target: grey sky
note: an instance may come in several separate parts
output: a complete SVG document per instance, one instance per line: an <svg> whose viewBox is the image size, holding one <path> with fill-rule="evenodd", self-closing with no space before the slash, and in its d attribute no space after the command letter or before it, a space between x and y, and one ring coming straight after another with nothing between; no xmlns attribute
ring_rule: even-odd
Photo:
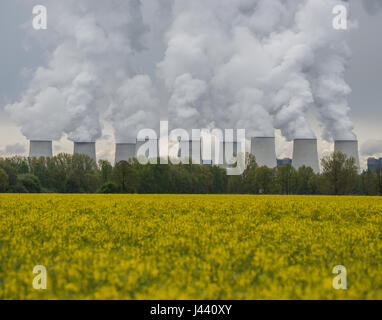
<svg viewBox="0 0 382 320"><path fill-rule="evenodd" d="M350 1L352 18L358 21L358 29L349 31L349 42L353 55L347 74L346 79L353 90L349 102L352 112L352 117L356 127L355 131L360 141L360 148L364 143L369 147L361 148L368 151L361 155L364 166L365 156L376 155L382 156L382 53L382 11L374 11L373 15L366 12L359 0ZM18 129L3 112L3 107L8 103L16 101L27 87L29 78L33 70L44 63L44 57L45 53L40 45L27 40L27 34L22 25L32 20L32 9L34 5L45 3L47 1L1 0L0 5L0 37L1 41L0 60L0 150L16 150L19 152L23 150L22 146L27 147L27 142ZM112 161L113 147L113 140L110 126L106 125L104 130L106 138L101 140L98 145L98 156L108 157ZM277 152L279 156L291 156L291 144L279 140ZM61 151L71 152L71 143L63 139L60 143L55 143ZM325 142L320 142L320 153L323 154L331 150L332 146Z"/></svg>

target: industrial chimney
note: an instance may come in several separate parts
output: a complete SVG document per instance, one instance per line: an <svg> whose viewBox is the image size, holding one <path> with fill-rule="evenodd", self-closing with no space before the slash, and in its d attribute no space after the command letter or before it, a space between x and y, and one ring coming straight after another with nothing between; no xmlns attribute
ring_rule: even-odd
<svg viewBox="0 0 382 320"><path fill-rule="evenodd" d="M276 154L275 149L275 137L256 137L251 139L251 154L255 156L257 164L261 167L266 166L269 168L273 168L277 166Z"/></svg>
<svg viewBox="0 0 382 320"><path fill-rule="evenodd" d="M52 157L53 156L52 147L52 141L47 141L31 140L30 143L30 148L29 157L32 158L48 157Z"/></svg>
<svg viewBox="0 0 382 320"><path fill-rule="evenodd" d="M117 164L122 161L128 161L134 159L136 154L136 141L130 141L132 142L122 143L117 143L116 145L115 158L115 164Z"/></svg>
<svg viewBox="0 0 382 320"><path fill-rule="evenodd" d="M346 155L350 158L354 158L355 159L355 163L358 169L360 169L359 153L358 148L358 141L356 140L335 140L334 152L340 152Z"/></svg>
<svg viewBox="0 0 382 320"><path fill-rule="evenodd" d="M317 139L295 139L294 141L292 165L298 170L301 166L311 167L315 173L319 173L319 163L317 147Z"/></svg>
<svg viewBox="0 0 382 320"><path fill-rule="evenodd" d="M81 154L86 155L93 159L96 163L96 143L94 142L74 142L74 154Z"/></svg>

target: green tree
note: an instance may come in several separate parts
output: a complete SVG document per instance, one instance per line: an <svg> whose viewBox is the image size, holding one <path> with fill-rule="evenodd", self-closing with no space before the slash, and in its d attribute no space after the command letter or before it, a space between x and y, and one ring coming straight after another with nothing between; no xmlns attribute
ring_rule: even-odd
<svg viewBox="0 0 382 320"><path fill-rule="evenodd" d="M100 180L99 175L90 173L85 173L83 179L83 190L87 193L95 193L100 188L101 184Z"/></svg>
<svg viewBox="0 0 382 320"><path fill-rule="evenodd" d="M118 187L115 183L111 182L106 182L108 183L103 184L98 193L107 194L113 194L118 193Z"/></svg>
<svg viewBox="0 0 382 320"><path fill-rule="evenodd" d="M288 194L286 195L295 194L297 186L297 172L295 168L290 164L286 164L282 166L281 166L276 169L276 181L279 187L279 191L283 194Z"/></svg>
<svg viewBox="0 0 382 320"><path fill-rule="evenodd" d="M241 176L237 176L233 175L235 176L228 176L227 190L229 194L243 194L245 191L243 187L243 177Z"/></svg>
<svg viewBox="0 0 382 320"><path fill-rule="evenodd" d="M261 166L263 167L259 167L256 171L256 178L257 193L262 194L271 194L276 192L275 175L274 170L269 168L265 166Z"/></svg>
<svg viewBox="0 0 382 320"><path fill-rule="evenodd" d="M99 160L98 164L99 168L99 174L101 183L104 184L110 181L112 176L112 172L113 168L110 162L106 160Z"/></svg>
<svg viewBox="0 0 382 320"><path fill-rule="evenodd" d="M17 176L16 171L11 167L7 166L2 169L8 174L9 187L12 188L12 186L16 185L17 181Z"/></svg>
<svg viewBox="0 0 382 320"><path fill-rule="evenodd" d="M382 195L382 167L377 167L376 174L377 183L378 187L378 191L379 195Z"/></svg>
<svg viewBox="0 0 382 320"><path fill-rule="evenodd" d="M23 187L30 193L41 193L41 185L39 180L38 177L35 176L31 174L23 174L18 176L18 180Z"/></svg>
<svg viewBox="0 0 382 320"><path fill-rule="evenodd" d="M247 154L246 159L246 168L243 174L243 186L244 192L250 194L254 194L258 193L258 191L256 181L256 171L258 168L258 164L257 164L255 156L251 154Z"/></svg>
<svg viewBox="0 0 382 320"><path fill-rule="evenodd" d="M341 153L334 153L330 155L323 158L321 162L322 164L323 172L322 176L326 182L326 186L328 189L328 193L335 195L340 195L351 194L355 193L358 183L358 170L354 158L348 158L345 154Z"/></svg>
<svg viewBox="0 0 382 320"><path fill-rule="evenodd" d="M317 192L316 181L316 175L311 167L301 166L297 172L297 184L296 193L301 195L305 195L314 194Z"/></svg>
<svg viewBox="0 0 382 320"><path fill-rule="evenodd" d="M68 193L83 193L84 191L81 186L81 179L80 175L75 172L71 172L66 180L65 192Z"/></svg>
<svg viewBox="0 0 382 320"><path fill-rule="evenodd" d="M362 174L362 180L363 192L365 195L374 196L379 194L378 185L378 181L377 176L373 171L369 170L368 170Z"/></svg>
<svg viewBox="0 0 382 320"><path fill-rule="evenodd" d="M217 194L222 194L226 192L227 186L227 178L226 171L223 169L217 166L213 166L209 168L212 175L212 193Z"/></svg>
<svg viewBox="0 0 382 320"><path fill-rule="evenodd" d="M114 168L112 174L112 179L122 193L136 193L139 189L139 176L132 162L120 161Z"/></svg>
<svg viewBox="0 0 382 320"><path fill-rule="evenodd" d="M3 193L7 191L9 186L9 179L8 175L4 169L0 169L0 193Z"/></svg>

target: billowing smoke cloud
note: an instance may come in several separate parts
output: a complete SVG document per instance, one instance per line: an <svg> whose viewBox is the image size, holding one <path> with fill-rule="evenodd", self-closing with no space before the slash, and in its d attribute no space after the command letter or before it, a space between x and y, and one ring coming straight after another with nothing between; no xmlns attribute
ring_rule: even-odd
<svg viewBox="0 0 382 320"><path fill-rule="evenodd" d="M363 3L365 8L368 13L373 14L374 14L379 11L382 10L382 1L380 0L364 0Z"/></svg>
<svg viewBox="0 0 382 320"><path fill-rule="evenodd" d="M20 101L6 107L12 118L22 129L23 134L30 139L50 139L59 140L65 133L72 141L94 141L102 135L100 116L109 106L118 87L125 82L133 71L132 57L143 49L141 40L147 29L143 22L141 11L141 4L139 0L131 0L121 1L117 0L99 1L84 0L78 1L71 0L61 1L52 0L47 2L49 22L47 32L49 45L53 45L55 49L49 60L48 65L37 70L32 80L29 88Z"/></svg>
<svg viewBox="0 0 382 320"><path fill-rule="evenodd" d="M345 41L345 32L332 29L333 7L338 4L338 0L189 0L144 1L143 5L139 0L67 1L50 0L49 5L49 41L55 48L47 66L37 70L27 91L19 102L7 106L7 111L29 139L60 139L64 133L73 141L94 141L102 135L101 120L103 116L112 123L118 143L137 137L136 132L143 128L155 128L164 105L167 109L171 127L194 128L246 128L248 136L273 136L275 127L288 139L315 137L307 120L307 112L317 106L326 139L355 139L347 101L350 89L344 80L344 74L350 54Z"/></svg>
<svg viewBox="0 0 382 320"><path fill-rule="evenodd" d="M116 142L119 143L127 142L136 138L138 132L142 129L150 128L155 129L159 120L157 110L159 103L157 96L157 92L154 89L150 77L146 75L138 75L125 81L119 89L117 90L115 99L109 110L108 118L111 119L114 127Z"/></svg>
<svg viewBox="0 0 382 320"><path fill-rule="evenodd" d="M344 33L333 29L332 24L333 17L332 10L339 1L331 0L320 1L244 0L234 1L222 0L196 1L175 1L174 20L167 34L167 48L164 60L159 64L158 73L163 80L170 95L169 113L171 121L175 121L175 126L185 125L189 128L197 128L201 126L216 126L222 128L232 128L245 127L249 136L274 136L274 128L279 129L288 140L295 138L311 138L315 136L310 127L306 117L307 111L314 106L318 107L324 127L324 138L354 138L353 125L350 120L347 99L350 90L344 80L344 72L349 56L349 52L344 39Z"/></svg>

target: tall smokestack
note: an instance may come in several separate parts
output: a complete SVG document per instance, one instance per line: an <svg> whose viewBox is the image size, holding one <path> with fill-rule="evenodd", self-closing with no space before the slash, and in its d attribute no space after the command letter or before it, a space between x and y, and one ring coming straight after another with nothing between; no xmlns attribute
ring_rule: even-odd
<svg viewBox="0 0 382 320"><path fill-rule="evenodd" d="M315 173L319 173L319 163L317 147L317 139L295 139L294 141L292 165L298 170L301 166L311 167Z"/></svg>
<svg viewBox="0 0 382 320"><path fill-rule="evenodd" d="M93 159L96 163L96 143L94 142L74 142L74 154L81 154L86 155Z"/></svg>
<svg viewBox="0 0 382 320"><path fill-rule="evenodd" d="M251 139L251 153L255 156L257 164L261 167L266 166L269 168L273 168L277 166L276 154L275 149L275 137L256 137Z"/></svg>
<svg viewBox="0 0 382 320"><path fill-rule="evenodd" d="M116 145L115 158L115 164L117 164L122 161L128 161L134 159L136 154L136 142L132 142L122 143L117 143Z"/></svg>
<svg viewBox="0 0 382 320"><path fill-rule="evenodd" d="M335 140L334 152L340 152L344 154L350 158L354 158L355 159L355 163L358 169L360 169L359 153L358 148L358 141L356 140Z"/></svg>
<svg viewBox="0 0 382 320"><path fill-rule="evenodd" d="M52 147L52 141L45 141L31 140L30 143L30 148L29 157L32 158L48 157L52 157L53 156Z"/></svg>

